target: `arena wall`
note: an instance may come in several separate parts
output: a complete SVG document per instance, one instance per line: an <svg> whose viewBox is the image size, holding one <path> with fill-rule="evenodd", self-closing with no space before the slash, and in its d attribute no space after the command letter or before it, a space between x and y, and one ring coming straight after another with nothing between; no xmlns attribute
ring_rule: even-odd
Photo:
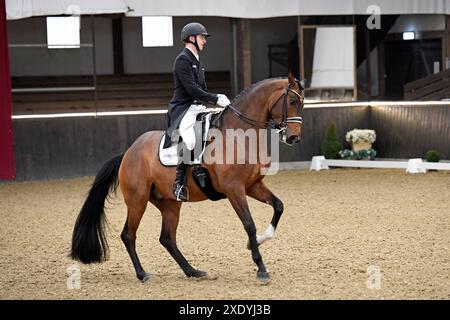
<svg viewBox="0 0 450 320"><path fill-rule="evenodd" d="M125 151L140 134L146 131L165 128L165 115L154 115L150 116L130 116L92 117L59 118L55 119L22 119L13 121L14 138L17 172L17 180L31 180L69 178L95 174L103 162L115 155Z"/></svg>
<svg viewBox="0 0 450 320"><path fill-rule="evenodd" d="M370 123L377 133L377 139L373 146L378 153L378 157L391 158L423 158L426 151L430 149L437 149L440 153L442 159L450 159L450 102L446 105L425 105L403 106L380 106L372 107L370 111Z"/></svg>
<svg viewBox="0 0 450 320"><path fill-rule="evenodd" d="M61 118L47 119L17 119L13 120L14 145L17 173L17 180L27 180L75 177L95 174L103 162L114 155L125 151L139 135L149 130L163 130L165 126L165 115L123 115L121 116ZM377 151L380 158L407 158L422 157L426 150L436 147L441 153L441 159L450 159L450 130L448 125L450 118L450 105L430 106L381 106L371 107L362 105L342 107L305 107L302 141L293 147L280 146L280 161L309 161L315 155L321 154L320 145L330 122L336 122L337 133L345 147L349 147L345 140L345 133L354 128L371 128L377 131L377 140L373 146Z"/></svg>

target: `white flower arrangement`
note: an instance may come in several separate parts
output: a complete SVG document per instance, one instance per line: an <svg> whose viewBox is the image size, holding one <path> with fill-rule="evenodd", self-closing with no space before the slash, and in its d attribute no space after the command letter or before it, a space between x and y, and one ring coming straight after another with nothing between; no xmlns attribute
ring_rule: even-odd
<svg viewBox="0 0 450 320"><path fill-rule="evenodd" d="M374 130L366 129L354 129L348 132L347 132L345 137L347 142L351 142L354 143L358 141L364 141L369 143L373 143L376 139L376 134Z"/></svg>

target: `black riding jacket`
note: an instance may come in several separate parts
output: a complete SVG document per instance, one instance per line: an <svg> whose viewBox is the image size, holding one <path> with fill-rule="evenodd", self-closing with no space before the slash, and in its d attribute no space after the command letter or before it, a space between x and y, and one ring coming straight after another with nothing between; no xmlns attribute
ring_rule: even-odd
<svg viewBox="0 0 450 320"><path fill-rule="evenodd" d="M174 93L169 105L168 118L168 128L167 132L169 136L173 130L177 129L184 115L190 106L195 103L209 103L216 104L218 99L217 95L209 93L206 86L205 79L204 69L200 63L189 49L185 48L176 58L173 67L174 89Z"/></svg>

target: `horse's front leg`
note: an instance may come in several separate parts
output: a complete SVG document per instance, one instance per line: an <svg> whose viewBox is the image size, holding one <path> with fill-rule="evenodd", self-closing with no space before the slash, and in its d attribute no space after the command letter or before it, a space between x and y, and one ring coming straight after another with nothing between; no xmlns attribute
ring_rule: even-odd
<svg viewBox="0 0 450 320"><path fill-rule="evenodd" d="M274 210L273 216L270 224L262 235L257 235L257 241L258 245L272 238L276 229L284 209L283 203L269 190L261 180L253 185L252 187L247 190L247 195L257 200L268 204L272 206ZM250 244L248 244L246 248L250 249Z"/></svg>
<svg viewBox="0 0 450 320"><path fill-rule="evenodd" d="M228 199L241 220L243 224L244 228L248 235L252 258L258 268L257 275L257 279L264 283L268 283L270 280L269 274L266 269L259 251L258 245L256 237L256 227L251 215L248 205L244 189L240 193L239 190L235 190L232 194L227 194Z"/></svg>

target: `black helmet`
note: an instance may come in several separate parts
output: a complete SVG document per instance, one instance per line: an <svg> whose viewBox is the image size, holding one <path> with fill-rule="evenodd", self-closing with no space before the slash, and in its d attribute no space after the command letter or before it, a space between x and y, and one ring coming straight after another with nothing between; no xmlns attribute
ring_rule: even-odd
<svg viewBox="0 0 450 320"><path fill-rule="evenodd" d="M184 43L189 36L203 35L207 37L209 37L210 36L207 31L205 27L201 24L196 22L192 22L184 26L181 32L181 39Z"/></svg>

